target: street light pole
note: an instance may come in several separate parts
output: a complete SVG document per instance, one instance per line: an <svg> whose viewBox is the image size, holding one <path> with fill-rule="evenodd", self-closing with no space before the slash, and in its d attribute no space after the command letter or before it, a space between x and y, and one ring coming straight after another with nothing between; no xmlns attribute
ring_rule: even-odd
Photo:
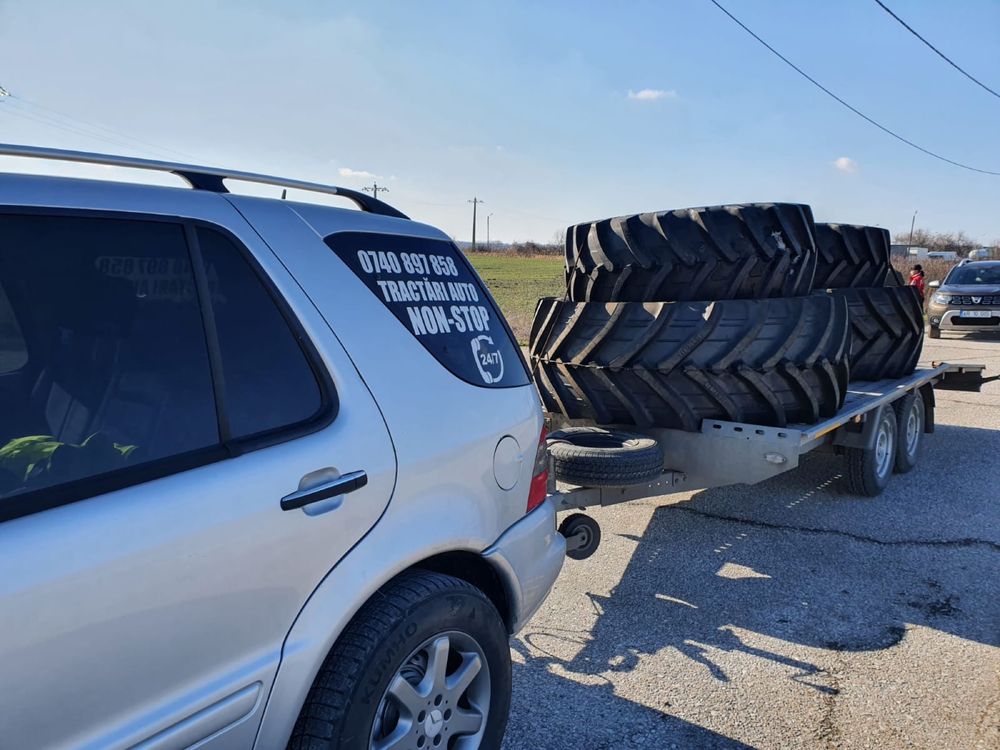
<svg viewBox="0 0 1000 750"><path fill-rule="evenodd" d="M495 214L491 213L487 215L487 252L491 251L490 232L490 218Z"/></svg>

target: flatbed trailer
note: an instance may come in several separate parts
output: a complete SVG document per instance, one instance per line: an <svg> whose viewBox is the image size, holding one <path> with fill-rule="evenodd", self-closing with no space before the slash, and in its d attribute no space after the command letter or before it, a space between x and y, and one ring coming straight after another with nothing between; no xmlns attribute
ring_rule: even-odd
<svg viewBox="0 0 1000 750"><path fill-rule="evenodd" d="M848 463L847 474L852 493L874 497L884 489L896 467L897 439L912 447L912 460L915 464L923 434L934 432L935 389L979 392L984 380L984 365L934 363L903 378L851 383L843 406L835 415L814 424L779 427L705 419L699 432L664 429L635 430L658 440L666 460L662 474L650 482L626 486L581 487L558 482L550 465L549 491L558 511L580 510L680 492L737 484L756 484L799 467L802 456L818 448L842 454ZM594 518L578 513L566 518L559 528L567 538L567 554L580 560L595 552L601 532ZM901 407L923 415L909 423L900 412Z"/></svg>

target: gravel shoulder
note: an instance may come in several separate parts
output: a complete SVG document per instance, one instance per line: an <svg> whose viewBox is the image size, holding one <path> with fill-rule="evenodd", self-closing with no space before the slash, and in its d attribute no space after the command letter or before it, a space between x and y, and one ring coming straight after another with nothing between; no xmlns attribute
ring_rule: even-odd
<svg viewBox="0 0 1000 750"><path fill-rule="evenodd" d="M940 393L935 434L928 436L921 462L911 474L895 476L886 493L873 500L847 496L839 458L817 454L791 474L760 484L691 492L594 511L604 533L603 545L589 561L568 561L551 597L514 643L514 703L504 750L654 748L1000 748L1000 381L980 393ZM984 362L992 374L1000 373L1000 336L949 337L925 343L923 360Z"/></svg>

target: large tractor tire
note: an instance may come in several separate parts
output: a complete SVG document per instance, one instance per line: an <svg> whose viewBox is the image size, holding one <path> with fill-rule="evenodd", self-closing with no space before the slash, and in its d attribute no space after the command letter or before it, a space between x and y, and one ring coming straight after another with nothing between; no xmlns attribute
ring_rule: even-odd
<svg viewBox="0 0 1000 750"><path fill-rule="evenodd" d="M817 223L815 227L815 236L818 253L814 283L814 289L877 287L886 286L890 270L890 238L888 230L875 227Z"/></svg>
<svg viewBox="0 0 1000 750"><path fill-rule="evenodd" d="M853 381L870 381L902 377L915 371L922 347L924 332L923 312L919 297L914 286L880 288L833 290L828 294L846 299L850 316L851 338L850 373Z"/></svg>
<svg viewBox="0 0 1000 750"><path fill-rule="evenodd" d="M611 218L568 227L566 241L567 298L574 301L656 301L750 299L804 295L812 289L816 257L811 208L802 204L747 204L684 209Z"/></svg>
<svg viewBox="0 0 1000 750"><path fill-rule="evenodd" d="M671 428L698 431L704 418L782 426L801 422L810 423L833 415L843 403L848 379L849 329L846 300L829 294L795 298L664 303L576 303L552 299L540 300L531 337L531 359L536 382L546 410L574 419L586 419L600 424Z"/></svg>

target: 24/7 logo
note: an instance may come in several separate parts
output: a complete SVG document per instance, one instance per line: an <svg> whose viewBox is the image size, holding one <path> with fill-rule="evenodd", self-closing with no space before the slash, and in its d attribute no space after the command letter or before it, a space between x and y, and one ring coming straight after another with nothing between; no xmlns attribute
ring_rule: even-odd
<svg viewBox="0 0 1000 750"><path fill-rule="evenodd" d="M479 373L486 384L500 383L504 373L504 365L502 355L499 348L495 346L492 337L485 335L479 335L471 341L471 347Z"/></svg>

